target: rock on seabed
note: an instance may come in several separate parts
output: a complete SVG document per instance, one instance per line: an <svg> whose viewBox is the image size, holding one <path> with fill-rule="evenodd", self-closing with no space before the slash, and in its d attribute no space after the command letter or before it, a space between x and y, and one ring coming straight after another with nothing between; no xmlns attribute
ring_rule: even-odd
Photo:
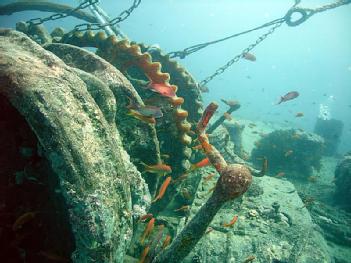
<svg viewBox="0 0 351 263"><path fill-rule="evenodd" d="M189 263L199 259L199 262L243 262L250 256L256 256L255 262L297 262L301 263L322 262L328 263L332 262L327 250L327 245L322 235L317 231L308 211L304 206L294 187L290 182L265 176L261 178L255 177L249 190L242 198L233 202L228 202L218 213L210 225L210 229L184 261ZM208 191L213 184L203 184L202 190L197 193L191 213L192 218L200 206L208 196ZM236 214L239 218L233 227L223 227L223 223L229 223Z"/></svg>

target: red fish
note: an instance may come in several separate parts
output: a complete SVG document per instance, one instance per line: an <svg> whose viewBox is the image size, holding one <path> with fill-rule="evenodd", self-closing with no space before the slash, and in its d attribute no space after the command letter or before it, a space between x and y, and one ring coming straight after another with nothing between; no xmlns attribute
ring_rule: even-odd
<svg viewBox="0 0 351 263"><path fill-rule="evenodd" d="M171 177L169 177L171 176L167 177L163 183L160 188L159 193L152 202L152 203L158 201L156 200L160 200L163 197L165 193L167 188L171 181Z"/></svg>
<svg viewBox="0 0 351 263"><path fill-rule="evenodd" d="M165 97L175 97L176 95L174 88L171 85L162 83L155 83L151 82L148 87L150 89L155 92L160 94L161 95Z"/></svg>
<svg viewBox="0 0 351 263"><path fill-rule="evenodd" d="M140 263L144 263L147 256L149 252L150 248L150 246L146 246L143 251L138 262Z"/></svg>
<svg viewBox="0 0 351 263"><path fill-rule="evenodd" d="M210 165L210 162L208 158L206 158L197 163L191 165L191 166L190 170L192 171L197 169L200 168Z"/></svg>
<svg viewBox="0 0 351 263"><path fill-rule="evenodd" d="M183 180L187 178L188 177L188 173L185 173L183 174L174 180L173 179L173 183L175 183Z"/></svg>
<svg viewBox="0 0 351 263"><path fill-rule="evenodd" d="M180 208L173 210L177 212L178 211L189 211L190 210L190 206L188 205L183 205L185 206L181 206Z"/></svg>
<svg viewBox="0 0 351 263"><path fill-rule="evenodd" d="M283 102L284 102L297 98L299 95L300 94L296 91L291 91L293 92L289 92L283 96L281 96L280 100L277 104L277 105Z"/></svg>
<svg viewBox="0 0 351 263"><path fill-rule="evenodd" d="M135 118L147 123L151 124L155 124L156 122L155 118L151 117L147 117L141 114L137 111L130 109L128 115L133 116Z"/></svg>
<svg viewBox="0 0 351 263"><path fill-rule="evenodd" d="M162 245L162 249L164 249L169 245L171 240L171 236L169 235L167 235Z"/></svg>
<svg viewBox="0 0 351 263"><path fill-rule="evenodd" d="M148 165L142 162L141 163L145 168L144 167L144 172L154 173L164 175L168 173L171 173L172 171L171 167L168 165L161 163L153 165Z"/></svg>
<svg viewBox="0 0 351 263"><path fill-rule="evenodd" d="M138 222L143 221L144 221L153 217L153 214L149 213L147 214L146 214L140 217Z"/></svg>
<svg viewBox="0 0 351 263"><path fill-rule="evenodd" d="M141 244L143 245L143 244L145 240L145 238L147 238L151 233L154 227L155 219L156 218L152 218L148 223L147 226L146 226L142 236L140 240Z"/></svg>
<svg viewBox="0 0 351 263"><path fill-rule="evenodd" d="M197 145L196 145L191 148L194 150L202 150L203 149L201 144Z"/></svg>
<svg viewBox="0 0 351 263"><path fill-rule="evenodd" d="M12 227L13 231L17 231L21 229L24 224L32 220L36 217L37 213L35 212L27 212L21 215L21 216L17 218Z"/></svg>
<svg viewBox="0 0 351 263"><path fill-rule="evenodd" d="M210 174L204 177L204 182L206 182L212 179L212 178L217 174L214 173Z"/></svg>
<svg viewBox="0 0 351 263"><path fill-rule="evenodd" d="M238 217L239 216L235 215L232 220L228 223L223 223L224 228L225 227L229 227L232 226L237 222L238 218Z"/></svg>

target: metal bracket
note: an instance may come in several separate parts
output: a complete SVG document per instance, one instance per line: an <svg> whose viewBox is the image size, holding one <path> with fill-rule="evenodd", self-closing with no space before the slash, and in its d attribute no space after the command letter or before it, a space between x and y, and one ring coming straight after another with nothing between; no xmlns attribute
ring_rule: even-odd
<svg viewBox="0 0 351 263"><path fill-rule="evenodd" d="M311 16L315 13L311 10L297 7L292 7L287 13L284 18L287 25L292 27L297 26L304 22ZM294 13L300 14L301 16L299 19L295 20L294 21L292 17Z"/></svg>

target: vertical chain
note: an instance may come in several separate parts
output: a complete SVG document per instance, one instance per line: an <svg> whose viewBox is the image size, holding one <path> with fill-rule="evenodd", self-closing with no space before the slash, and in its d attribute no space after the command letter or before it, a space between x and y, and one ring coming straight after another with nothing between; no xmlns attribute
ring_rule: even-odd
<svg viewBox="0 0 351 263"><path fill-rule="evenodd" d="M331 9L333 9L342 5L350 4L351 2L351 0L340 0L334 3L328 4L318 8L314 9L307 9L305 10L312 11L315 13L321 12Z"/></svg>
<svg viewBox="0 0 351 263"><path fill-rule="evenodd" d="M279 27L283 24L285 20L283 19L282 19L274 25L269 31L262 35L252 44L251 44L246 48L239 54L237 55L229 61L223 66L219 68L211 75L198 83L199 87L204 86L214 78L222 73L231 66L245 56L245 54L252 50L253 49L260 43L270 35Z"/></svg>
<svg viewBox="0 0 351 263"><path fill-rule="evenodd" d="M135 9L140 5L141 1L142 0L133 0L133 3L131 7L126 10L122 11L117 17L111 20L107 23L100 25L102 24L96 23L86 23L80 24L74 27L74 29L70 32L67 34L71 34L75 32L80 32L90 30L98 30L103 29L108 26L113 26L123 21L128 18Z"/></svg>

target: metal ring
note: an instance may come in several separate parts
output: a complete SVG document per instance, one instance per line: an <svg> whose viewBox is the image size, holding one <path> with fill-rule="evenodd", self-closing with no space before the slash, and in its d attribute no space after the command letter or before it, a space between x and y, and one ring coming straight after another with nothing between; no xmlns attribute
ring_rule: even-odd
<svg viewBox="0 0 351 263"><path fill-rule="evenodd" d="M285 16L285 21L288 26L295 26L299 25L307 20L311 15L312 14L308 14L306 10L301 8L293 8L289 10ZM295 13L299 13L301 16L302 17L294 21L292 21L292 15Z"/></svg>

